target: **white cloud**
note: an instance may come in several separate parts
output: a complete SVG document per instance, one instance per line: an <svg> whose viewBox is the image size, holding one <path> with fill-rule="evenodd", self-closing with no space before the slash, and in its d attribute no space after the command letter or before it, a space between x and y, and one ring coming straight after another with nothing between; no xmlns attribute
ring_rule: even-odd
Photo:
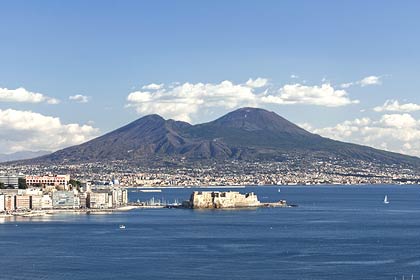
<svg viewBox="0 0 420 280"><path fill-rule="evenodd" d="M351 100L345 90L339 90L332 88L334 87L327 83L320 86L308 86L300 84L294 84L286 85L279 89L277 94L273 94L262 97L262 101L266 103L281 104L305 104L322 106L331 107L336 107L359 103L359 100Z"/></svg>
<svg viewBox="0 0 420 280"><path fill-rule="evenodd" d="M404 112L408 113L409 112L420 111L420 105L418 104L412 103L400 104L399 101L395 100L386 100L386 101L382 106L378 106L373 109L374 111L379 112L386 112L384 111L393 112Z"/></svg>
<svg viewBox="0 0 420 280"><path fill-rule="evenodd" d="M87 96L79 94L76 95L70 96L69 95L69 100L70 100L80 103L88 103L90 98Z"/></svg>
<svg viewBox="0 0 420 280"><path fill-rule="evenodd" d="M230 81L224 81L220 83L198 83L194 84L190 83L179 84L177 83L154 90L144 90L131 92L127 97L128 104L127 107L135 108L138 113L143 115L156 113L168 118L173 118L179 120L190 121L194 118L202 114L203 110L216 109L233 109L245 106L257 106L265 104L306 104L331 107L343 106L351 104L358 103L358 100L351 100L346 91L334 89L330 84L323 84L320 86L309 86L298 84L286 85L277 90L266 88L268 80L263 78L249 79L245 84L235 84Z"/></svg>
<svg viewBox="0 0 420 280"><path fill-rule="evenodd" d="M58 104L60 100L46 96L40 93L33 92L29 91L24 88L20 87L21 88L14 89L0 88L0 102L8 102L31 103L38 103L45 102L49 104Z"/></svg>
<svg viewBox="0 0 420 280"><path fill-rule="evenodd" d="M344 83L340 85L342 89L343 88L348 88L352 86L353 85L355 84L352 82L348 82L350 83Z"/></svg>
<svg viewBox="0 0 420 280"><path fill-rule="evenodd" d="M191 84L193 83L176 84L170 87L165 87L155 91L136 91L129 94L126 100L129 102L128 107L134 107L139 114L149 114L156 113L168 118L173 118L178 120L191 121L191 115L198 114L201 109L206 108L216 107L232 109L239 106L250 105L256 105L257 96L254 92L254 88L250 86L239 84L234 84L229 81L224 81L218 84L204 83Z"/></svg>
<svg viewBox="0 0 420 280"><path fill-rule="evenodd" d="M291 77L289 78L293 79L297 79L300 77L297 75L293 74L289 76Z"/></svg>
<svg viewBox="0 0 420 280"><path fill-rule="evenodd" d="M343 83L339 86L342 88L348 88L355 85L359 85L359 86L363 87L371 85L378 85L382 84L381 78L380 76L376 76L372 75L370 76L364 77L364 78L358 81L354 82Z"/></svg>
<svg viewBox="0 0 420 280"><path fill-rule="evenodd" d="M60 103L60 100L55 98L48 98L47 101L48 104L55 105Z"/></svg>
<svg viewBox="0 0 420 280"><path fill-rule="evenodd" d="M165 85L163 84L159 84L151 83L151 84L143 86L142 89L151 90L156 90L160 89Z"/></svg>
<svg viewBox="0 0 420 280"><path fill-rule="evenodd" d="M0 110L0 153L7 153L26 150L55 150L84 142L93 138L98 134L98 129L88 125L81 125L73 123L69 124L65 124L61 123L60 119L56 117L47 116L29 111L23 111L8 109L6 110Z"/></svg>
<svg viewBox="0 0 420 280"><path fill-rule="evenodd" d="M418 122L410 115L408 114L386 114L381 117L380 122L386 126L390 127L401 128L399 129L407 128L411 128L416 126Z"/></svg>
<svg viewBox="0 0 420 280"><path fill-rule="evenodd" d="M249 79L246 83L247 86L254 88L260 88L266 86L268 83L268 79L262 78L258 78L254 80L253 79Z"/></svg>
<svg viewBox="0 0 420 280"><path fill-rule="evenodd" d="M368 76L359 81L358 84L363 87L365 86L372 85L380 85L381 83L381 78L377 76Z"/></svg>
<svg viewBox="0 0 420 280"><path fill-rule="evenodd" d="M345 121L334 126L322 128L314 128L309 125L304 126L311 131L326 137L338 140L366 145L380 149L384 149L405 154L420 156L420 143L418 140L420 137L420 121L415 119L410 114L386 114L375 120L370 118L358 118L353 120Z"/></svg>

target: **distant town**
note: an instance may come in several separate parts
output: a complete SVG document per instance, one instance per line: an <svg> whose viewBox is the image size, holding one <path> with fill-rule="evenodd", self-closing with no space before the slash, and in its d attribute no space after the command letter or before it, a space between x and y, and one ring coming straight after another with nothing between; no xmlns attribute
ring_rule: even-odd
<svg viewBox="0 0 420 280"><path fill-rule="evenodd" d="M48 165L28 165L8 164L0 165L0 176L23 175L66 174L70 174L71 178L83 182L91 182L98 185L107 183L116 180L118 184L125 187L138 186L152 187L177 186L218 186L241 185L290 185L343 184L417 184L420 180L420 171L408 166L396 164L387 165L373 161L353 160L333 158L327 160L311 159L306 156L301 158L294 156L280 162L262 162L240 161L235 160L219 162L190 162L181 160L172 160L159 165L149 162L136 165L126 161L118 161Z"/></svg>

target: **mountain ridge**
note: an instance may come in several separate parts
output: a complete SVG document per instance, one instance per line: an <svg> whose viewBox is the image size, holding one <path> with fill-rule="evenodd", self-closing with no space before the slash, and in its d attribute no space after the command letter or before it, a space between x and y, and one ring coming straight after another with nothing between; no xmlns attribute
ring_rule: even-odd
<svg viewBox="0 0 420 280"><path fill-rule="evenodd" d="M420 158L381 150L365 146L333 140L307 131L273 112L257 108L246 107L238 109L210 122L194 125L184 122L170 119L166 120L157 114L147 115L117 129L82 144L66 148L45 156L26 161L32 163L46 163L93 162L115 160L124 160L135 163L152 161L185 159L192 162L206 160L214 161L223 160L277 161L287 156L310 156L321 160L337 158L366 160L386 164L405 164L411 166L420 167Z"/></svg>
<svg viewBox="0 0 420 280"><path fill-rule="evenodd" d="M0 163L12 161L22 160L34 158L42 156L51 153L51 151L19 151L21 152L17 152L8 154L0 154Z"/></svg>

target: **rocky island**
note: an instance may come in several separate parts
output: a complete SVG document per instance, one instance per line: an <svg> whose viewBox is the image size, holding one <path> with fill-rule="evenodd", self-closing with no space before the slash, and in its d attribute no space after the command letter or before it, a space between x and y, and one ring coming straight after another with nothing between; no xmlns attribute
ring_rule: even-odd
<svg viewBox="0 0 420 280"><path fill-rule="evenodd" d="M194 191L191 195L189 201L184 201L182 206L185 208L200 209L208 209L231 208L261 207L290 207L285 200L281 200L277 202L265 203L261 203L258 199L257 195L252 192L250 193L242 194L238 192L232 191L225 192L215 191Z"/></svg>

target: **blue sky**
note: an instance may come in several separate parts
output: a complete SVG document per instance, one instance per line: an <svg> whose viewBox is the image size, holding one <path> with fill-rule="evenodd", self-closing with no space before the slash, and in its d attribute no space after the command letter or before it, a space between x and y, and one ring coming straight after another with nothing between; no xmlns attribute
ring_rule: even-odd
<svg viewBox="0 0 420 280"><path fill-rule="evenodd" d="M399 152L420 155L420 109L419 78L420 22L418 1L0 1L0 154L23 150L57 149L84 141L114 129L148 113L155 113L196 123L210 120L240 106L257 106L272 110L314 132L330 137ZM251 83L261 77L259 86Z"/></svg>

